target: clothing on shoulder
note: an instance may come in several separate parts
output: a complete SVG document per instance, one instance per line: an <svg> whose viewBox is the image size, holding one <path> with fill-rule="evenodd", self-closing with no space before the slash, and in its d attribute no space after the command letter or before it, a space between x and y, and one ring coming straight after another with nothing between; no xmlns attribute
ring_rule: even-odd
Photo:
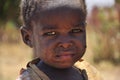
<svg viewBox="0 0 120 80"><path fill-rule="evenodd" d="M41 59L36 59L32 61L27 64L27 69L21 69L19 78L16 80L51 80L44 72L39 69L36 65L40 60ZM73 67L77 69L80 73L82 76L82 80L103 80L100 74L95 67L94 67L87 62L83 60L84 61L80 61L76 62L74 66Z"/></svg>

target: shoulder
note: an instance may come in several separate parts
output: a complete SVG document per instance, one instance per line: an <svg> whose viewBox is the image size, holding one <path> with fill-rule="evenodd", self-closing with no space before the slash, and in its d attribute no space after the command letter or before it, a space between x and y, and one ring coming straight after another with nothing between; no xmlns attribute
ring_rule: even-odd
<svg viewBox="0 0 120 80"><path fill-rule="evenodd" d="M86 70L88 77L89 80L103 80L98 70L90 64L89 63L85 61L80 61L82 62L79 61L75 63L75 65L77 68L84 69Z"/></svg>
<svg viewBox="0 0 120 80"><path fill-rule="evenodd" d="M19 78L16 80L50 80L46 74L39 69L36 65L39 60L40 59L36 59L31 61L27 64L27 69L21 69Z"/></svg>
<svg viewBox="0 0 120 80"><path fill-rule="evenodd" d="M28 70L26 69L27 70L23 69L25 70L21 69L20 74L20 76L15 80L31 80L31 78Z"/></svg>

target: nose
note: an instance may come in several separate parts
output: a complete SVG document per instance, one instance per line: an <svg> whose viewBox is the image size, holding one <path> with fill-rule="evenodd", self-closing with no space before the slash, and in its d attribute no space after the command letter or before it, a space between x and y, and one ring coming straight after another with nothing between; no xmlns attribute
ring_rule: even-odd
<svg viewBox="0 0 120 80"><path fill-rule="evenodd" d="M66 34L64 35L59 36L58 41L57 47L61 49L71 49L74 44L75 44L74 41L75 39L70 36Z"/></svg>
<svg viewBox="0 0 120 80"><path fill-rule="evenodd" d="M73 46L73 43L71 42L62 42L58 44L58 47L63 47L61 48L67 49Z"/></svg>

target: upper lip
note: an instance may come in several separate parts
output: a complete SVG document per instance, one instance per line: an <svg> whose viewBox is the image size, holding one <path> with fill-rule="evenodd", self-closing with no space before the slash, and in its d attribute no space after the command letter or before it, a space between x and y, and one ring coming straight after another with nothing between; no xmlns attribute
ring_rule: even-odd
<svg viewBox="0 0 120 80"><path fill-rule="evenodd" d="M71 56L76 54L72 52L60 52L60 54L57 54L56 57L64 56L68 56L71 55Z"/></svg>

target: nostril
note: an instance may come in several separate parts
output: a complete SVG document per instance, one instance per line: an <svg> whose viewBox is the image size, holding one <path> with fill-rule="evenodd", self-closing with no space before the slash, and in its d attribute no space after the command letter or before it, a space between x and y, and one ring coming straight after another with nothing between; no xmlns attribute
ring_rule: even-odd
<svg viewBox="0 0 120 80"><path fill-rule="evenodd" d="M62 43L64 42L61 42L57 44L56 45L55 50L54 48L55 53L60 54L58 53L65 52L74 51L76 47L74 42L70 41L72 42L65 43L67 42ZM55 56L58 57L60 56Z"/></svg>
<svg viewBox="0 0 120 80"><path fill-rule="evenodd" d="M64 43L60 43L59 46L59 47L68 48L69 48L74 44L70 42L66 43L68 42Z"/></svg>

